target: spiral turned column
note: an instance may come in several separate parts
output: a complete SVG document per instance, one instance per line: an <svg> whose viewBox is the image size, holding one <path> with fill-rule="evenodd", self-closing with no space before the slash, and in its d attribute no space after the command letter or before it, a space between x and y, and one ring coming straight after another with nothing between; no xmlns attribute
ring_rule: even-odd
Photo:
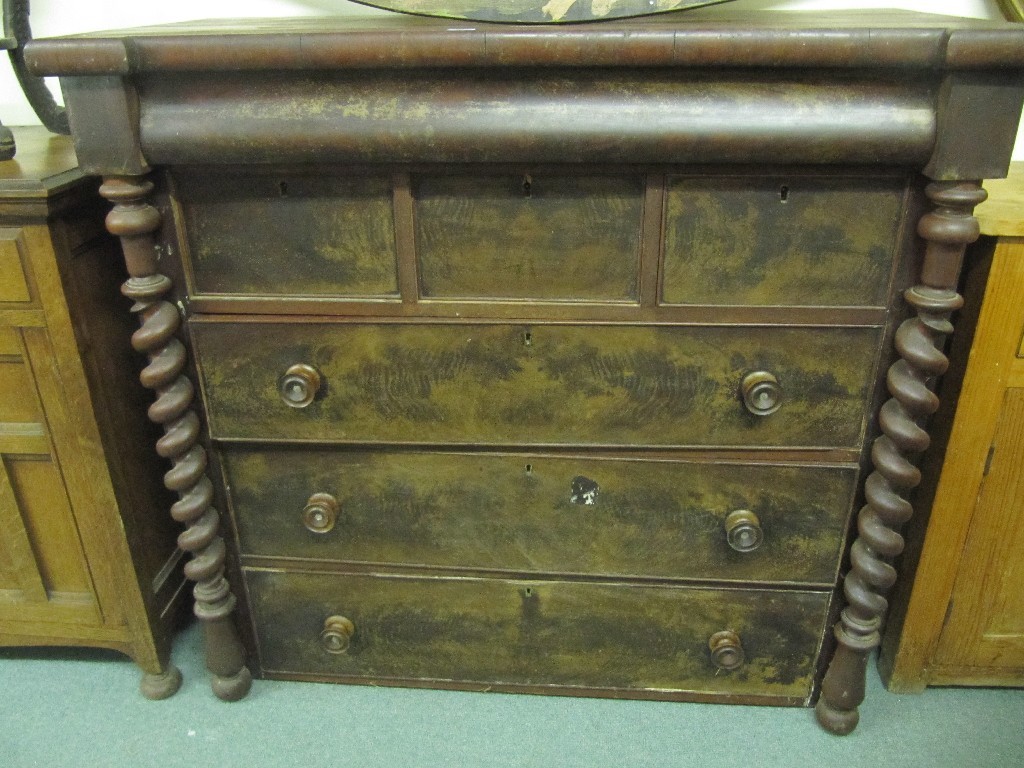
<svg viewBox="0 0 1024 768"><path fill-rule="evenodd" d="M163 479L166 486L181 497L171 508L172 517L186 526L177 543L194 557L185 566L185 575L194 582L195 613L203 625L207 669L212 673L212 689L219 698L232 702L246 696L252 681L232 617L237 602L224 576L225 544L219 533L219 515L213 505L213 486L206 473L207 453L199 442L200 422L192 406L194 395L192 383L183 373L188 358L184 345L175 337L181 323L177 308L163 298L172 287L170 279L159 272L154 233L161 225L161 214L146 201L154 185L140 177L106 177L99 193L114 204L106 220L108 231L120 238L129 275L121 292L135 302L130 310L138 315L141 326L132 336L132 346L150 359L140 376L142 384L156 393L156 399L148 411L149 418L163 427L164 435L157 441L156 452L173 464Z"/></svg>
<svg viewBox="0 0 1024 768"><path fill-rule="evenodd" d="M904 549L904 541L900 531L914 511L907 497L922 479L915 460L929 447L930 437L924 425L940 404L933 390L935 379L944 373L949 363L942 348L953 328L949 316L964 303L956 289L965 248L979 236L979 226L971 211L988 196L978 182L939 182L930 184L925 192L936 208L921 218L917 233L927 242L920 283L905 292L904 297L917 313L898 327L894 342L899 357L888 370L887 385L891 398L883 404L879 414L880 435L871 446L873 469L865 484L865 505L858 514L858 535L851 548L851 569L843 581L847 605L834 629L838 646L824 679L815 715L826 730L842 736L853 731L859 719L858 707L863 700L868 654L881 643L880 631L888 604L885 596L898 577L892 562Z"/></svg>

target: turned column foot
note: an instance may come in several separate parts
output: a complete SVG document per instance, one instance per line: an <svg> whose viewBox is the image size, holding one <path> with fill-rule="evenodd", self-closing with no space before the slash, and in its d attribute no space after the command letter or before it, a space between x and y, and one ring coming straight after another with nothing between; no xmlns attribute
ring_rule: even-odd
<svg viewBox="0 0 1024 768"><path fill-rule="evenodd" d="M182 682L182 675L179 669L172 664L168 664L165 670L159 673L144 673L141 679L139 689L142 695L148 700L161 700L171 697L180 689Z"/></svg>
<svg viewBox="0 0 1024 768"><path fill-rule="evenodd" d="M859 709L846 710L838 709L822 698L818 702L815 708L815 712L818 723L827 731L832 734L841 736L851 734L859 723Z"/></svg>
<svg viewBox="0 0 1024 768"><path fill-rule="evenodd" d="M230 677L224 677L215 674L211 675L211 689L216 696L223 701L230 702L238 701L244 698L250 690L252 682L252 676L247 667L242 667L239 672Z"/></svg>
<svg viewBox="0 0 1024 768"><path fill-rule="evenodd" d="M835 629L837 649L824 678L816 712L819 723L828 731L841 736L852 732L859 722L858 707L864 699L867 658L880 643L882 625L888 606L886 595L898 577L894 564L905 546L900 531L913 514L910 495L922 478L915 461L929 446L931 440L925 426L940 404L932 388L949 364L942 348L954 328L949 318L964 302L956 290L964 249L979 236L979 225L970 212L987 197L977 182L939 182L928 185L925 192L937 208L922 217L917 230L927 245L919 284L905 291L904 298L916 312L898 327L893 342L899 357L890 367L886 379L890 396L879 411L880 434L871 445L872 472L865 481L865 504L858 513L858 535L850 550L850 570L842 582L847 604Z"/></svg>
<svg viewBox="0 0 1024 768"><path fill-rule="evenodd" d="M194 612L203 624L206 661L215 695L229 702L244 697L252 683L232 616L237 602L225 577L226 547L220 532L220 515L214 504L214 486L208 475L208 456L200 440L200 421L193 407L194 387L186 372L188 360L186 347L178 337L182 319L176 306L167 298L173 287L170 279L158 270L158 251L155 236L163 220L159 211L147 201L154 185L140 177L117 177L105 179L99 193L114 204L106 220L108 231L120 238L129 276L121 292L134 301L131 311L137 315L141 327L132 335L132 346L150 360L139 376L141 383L157 395L148 412L150 420L162 426L164 434L156 443L156 452L172 464L164 477L164 485L180 497L170 510L172 518L186 527L177 539L179 547L193 556L184 567L185 576L194 583ZM161 690L161 681L143 682L158 694ZM163 681L164 688L170 687L170 681Z"/></svg>
<svg viewBox="0 0 1024 768"><path fill-rule="evenodd" d="M815 712L818 723L827 731L835 735L847 735L854 731L859 722L859 705L864 701L868 653L868 649L856 650L844 645L839 645L823 684L820 697L815 708Z"/></svg>

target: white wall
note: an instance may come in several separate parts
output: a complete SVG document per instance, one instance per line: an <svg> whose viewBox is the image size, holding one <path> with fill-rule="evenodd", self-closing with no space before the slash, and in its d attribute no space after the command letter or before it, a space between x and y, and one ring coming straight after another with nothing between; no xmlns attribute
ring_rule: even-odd
<svg viewBox="0 0 1024 768"><path fill-rule="evenodd" d="M344 0L177 0L173 3L147 2L133 0L31 0L31 23L34 37L42 37L210 18L307 16L322 15L372 16L388 13ZM734 9L835 10L857 8L894 8L976 18L1001 18L996 0L736 0L730 4ZM0 121L7 125L38 124L38 120L25 100L9 66L0 60ZM1024 144L1019 137L1016 157L1024 158Z"/></svg>

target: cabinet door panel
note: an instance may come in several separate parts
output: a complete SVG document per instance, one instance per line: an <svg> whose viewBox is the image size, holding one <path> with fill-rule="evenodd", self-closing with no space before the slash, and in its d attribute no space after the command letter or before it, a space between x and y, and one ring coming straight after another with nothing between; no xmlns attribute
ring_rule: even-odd
<svg viewBox="0 0 1024 768"><path fill-rule="evenodd" d="M993 445L991 464L984 480L971 523L971 531L959 569L959 577L952 595L953 606L940 639L937 658L943 665L973 667L999 667L1024 673L1024 568L1020 555L1024 550L1024 389L1010 388L1006 392Z"/></svg>

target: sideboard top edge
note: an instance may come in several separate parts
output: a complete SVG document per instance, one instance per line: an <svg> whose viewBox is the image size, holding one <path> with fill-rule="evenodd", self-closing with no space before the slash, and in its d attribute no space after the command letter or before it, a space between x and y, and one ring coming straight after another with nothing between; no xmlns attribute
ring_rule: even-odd
<svg viewBox="0 0 1024 768"><path fill-rule="evenodd" d="M875 12L871 14L837 13L828 15L776 12L727 16L690 13L665 14L651 19L564 25L506 25L410 17L355 19L317 17L192 22L31 41L25 53L31 71L38 75L123 75L150 72L298 69L521 66L794 67L952 69L1024 67L1024 26L934 15Z"/></svg>

